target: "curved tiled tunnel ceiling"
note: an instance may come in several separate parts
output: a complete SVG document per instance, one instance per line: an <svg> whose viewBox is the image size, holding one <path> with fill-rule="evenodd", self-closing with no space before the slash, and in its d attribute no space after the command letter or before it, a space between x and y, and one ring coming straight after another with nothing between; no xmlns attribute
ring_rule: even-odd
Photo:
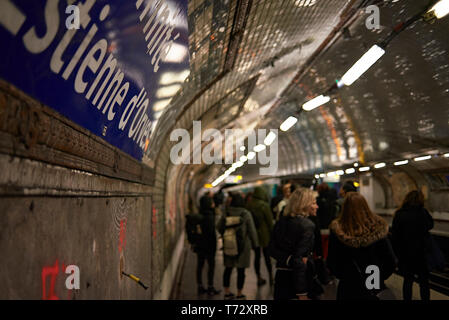
<svg viewBox="0 0 449 320"><path fill-rule="evenodd" d="M287 133L281 133L279 137L279 171L281 175L300 173L312 173L331 171L354 162L371 164L380 161L392 161L429 152L443 152L449 148L448 129L449 119L448 94L449 66L447 62L448 44L445 31L449 20L442 20L434 25L418 22L398 36L387 49L387 53L372 69L350 87L344 88L335 94L331 102L310 112L302 113L296 126ZM381 17L385 24L379 32L372 32L365 27L365 15L360 15L348 29L346 36L342 36L301 75L294 82L282 95L282 100L287 101L272 109L260 126L266 128L277 128L290 115L295 115L305 101L322 93L347 71L351 65L374 44L384 38L395 25L419 12L427 2L403 2L383 7ZM243 172L249 181L258 177L257 167ZM428 167L439 167L441 163L435 161L426 163ZM423 167L425 163L419 163L417 167Z"/></svg>
<svg viewBox="0 0 449 320"><path fill-rule="evenodd" d="M223 1L189 0L189 16L191 72L187 80L161 116L144 161L156 169L156 189L162 190L159 197L155 195L155 204L162 210L166 205L163 197L168 187L168 176L177 177L170 179L172 184L192 176L192 184L185 187L191 194L205 183L210 183L229 166L196 164L175 166L170 162L169 155L174 142L168 142L170 132L177 127L191 131L193 120L209 119L208 126L221 130L235 128L277 128L290 115L295 115L306 100L322 93L338 79L373 45L388 35L394 26L419 12L429 1L296 0L284 1ZM333 169L356 162L367 163L383 160L394 160L440 148L442 152L449 149L448 123L449 119L449 66L447 58L448 47L447 34L449 19L443 19L432 25L419 21L397 36L389 46L384 57L360 79L350 87L343 88L334 95L331 102L310 112L302 112L295 127L279 136L279 174L309 174ZM368 30L365 25L365 7L373 2L381 6L381 30ZM248 180L258 179L258 165L247 165L240 169ZM230 98L236 92L243 92L242 96ZM418 164L429 167L433 164Z"/></svg>
<svg viewBox="0 0 449 320"><path fill-rule="evenodd" d="M449 19L439 21L433 26L421 21L413 25L398 36L388 47L386 53L376 65L350 87L345 87L333 96L331 102L310 112L303 112L295 128L280 137L279 143L289 150L292 142L299 145L309 159L296 159L305 165L301 171L312 172L331 170L352 162L369 163L380 161L401 159L410 155L424 153L434 150L445 151L449 146L448 128L449 122L449 73L447 32ZM287 114L292 114L307 100L322 93L338 79L374 44L385 37L395 25L422 10L427 1L400 1L386 6L381 11L382 29L378 32L369 31L365 25L365 16L361 16L349 27L349 36L341 36L311 67L307 72L296 80L283 95L285 100L297 103L282 104L268 115L263 125L268 128L276 128L285 119Z"/></svg>

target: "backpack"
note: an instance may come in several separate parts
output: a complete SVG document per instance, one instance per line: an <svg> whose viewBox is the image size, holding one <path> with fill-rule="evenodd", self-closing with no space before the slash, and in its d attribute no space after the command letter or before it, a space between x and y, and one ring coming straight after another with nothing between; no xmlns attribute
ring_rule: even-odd
<svg viewBox="0 0 449 320"><path fill-rule="evenodd" d="M202 233L201 224L203 220L203 215L190 213L186 215L186 222L185 226L187 237L188 242L193 246L199 245L198 244L201 239L202 235Z"/></svg>
<svg viewBox="0 0 449 320"><path fill-rule="evenodd" d="M244 240L242 226L243 222L241 216L229 216L225 218L225 230L223 234L223 246L224 254L228 256L234 257L238 257L243 251L244 245Z"/></svg>

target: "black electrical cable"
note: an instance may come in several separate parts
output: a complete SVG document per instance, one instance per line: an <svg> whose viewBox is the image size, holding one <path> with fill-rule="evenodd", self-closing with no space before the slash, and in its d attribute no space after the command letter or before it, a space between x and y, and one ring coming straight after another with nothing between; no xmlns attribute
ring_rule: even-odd
<svg viewBox="0 0 449 320"><path fill-rule="evenodd" d="M392 40L418 20L422 19L424 16L439 0L430 0L428 4L418 13L414 16L404 22L402 22L395 26L391 32L384 40L380 41L377 45L385 50L386 48ZM324 95L329 96L338 91L339 87L337 82L330 87L325 91ZM302 110L302 108L299 109Z"/></svg>
<svg viewBox="0 0 449 320"><path fill-rule="evenodd" d="M421 11L417 14L411 18L404 22L402 22L395 26L390 34L383 40L378 44L381 48L385 49L392 40L402 32L405 30L414 23L419 20L423 18L424 14L427 12L435 5L436 1L432 0L431 0L422 11Z"/></svg>

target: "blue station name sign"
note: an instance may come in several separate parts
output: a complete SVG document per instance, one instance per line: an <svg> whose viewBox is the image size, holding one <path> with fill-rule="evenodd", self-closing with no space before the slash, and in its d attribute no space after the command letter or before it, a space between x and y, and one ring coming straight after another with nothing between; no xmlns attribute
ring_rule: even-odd
<svg viewBox="0 0 449 320"><path fill-rule="evenodd" d="M26 93L140 161L148 147L151 134L155 127L156 113L155 104L161 84L161 79L166 79L168 74L180 74L189 70L187 12L187 0L83 0L79 1L61 0L0 0L0 78L14 85Z"/></svg>

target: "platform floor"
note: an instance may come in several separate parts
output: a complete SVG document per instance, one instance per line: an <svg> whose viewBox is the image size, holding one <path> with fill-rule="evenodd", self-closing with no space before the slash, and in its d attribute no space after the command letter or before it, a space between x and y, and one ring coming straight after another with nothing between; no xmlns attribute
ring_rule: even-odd
<svg viewBox="0 0 449 320"><path fill-rule="evenodd" d="M223 274L224 268L222 251L217 250L216 261L214 280L214 285L217 290L221 290L220 294L211 297L206 294L197 295L196 274L197 255L189 248L185 248L186 252L185 261L180 280L179 290L174 298L180 300L223 300ZM273 288L268 282L262 286L257 286L257 279L253 265L254 254L252 251L251 266L245 271L245 282L243 292L247 297L248 300L273 300ZM381 297L382 300L402 300L402 277L394 274L385 283L388 289L382 292ZM337 281L325 286L325 293L321 296L321 300L335 300L336 295ZM449 300L449 297L431 289L431 300ZM236 293L237 272L234 268L231 278L231 292ZM264 279L268 280L268 274L262 256L261 261L261 272ZM414 282L413 295L413 300L419 300L419 286ZM203 270L203 283L207 285L207 262ZM273 259L273 266L275 265Z"/></svg>

